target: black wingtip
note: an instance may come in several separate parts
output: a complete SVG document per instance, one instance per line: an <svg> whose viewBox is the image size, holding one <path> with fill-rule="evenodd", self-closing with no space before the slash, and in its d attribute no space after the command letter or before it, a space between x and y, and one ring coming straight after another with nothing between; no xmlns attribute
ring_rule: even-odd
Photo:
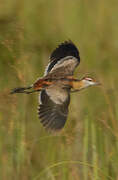
<svg viewBox="0 0 118 180"><path fill-rule="evenodd" d="M68 56L72 56L77 58L79 62L80 60L79 52L75 44L70 40L69 40L67 41L66 41L62 43L52 52L51 57L50 56L51 61L56 60L58 61L60 59Z"/></svg>

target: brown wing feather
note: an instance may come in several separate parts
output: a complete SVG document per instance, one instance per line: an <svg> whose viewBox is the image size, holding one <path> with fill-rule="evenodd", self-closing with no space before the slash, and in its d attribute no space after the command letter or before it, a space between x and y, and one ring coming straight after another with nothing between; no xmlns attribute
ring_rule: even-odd
<svg viewBox="0 0 118 180"><path fill-rule="evenodd" d="M38 111L39 109L39 117L41 120L41 122L45 128L50 130L53 131L59 130L62 129L65 124L66 120L67 120L68 110L68 106L70 102L70 96L68 92L68 96L66 100L61 104L57 104L52 100L50 98L45 90L44 89L41 93L41 100L42 104L40 104Z"/></svg>
<svg viewBox="0 0 118 180"><path fill-rule="evenodd" d="M46 77L51 78L57 77L60 78L68 76L72 76L74 72L74 71L78 64L78 61L75 57L69 56L64 58L56 64L47 75Z"/></svg>

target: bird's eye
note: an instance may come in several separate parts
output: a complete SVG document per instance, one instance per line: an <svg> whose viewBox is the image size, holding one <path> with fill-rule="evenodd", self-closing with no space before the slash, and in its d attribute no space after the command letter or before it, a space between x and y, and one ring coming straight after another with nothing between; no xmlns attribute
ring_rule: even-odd
<svg viewBox="0 0 118 180"><path fill-rule="evenodd" d="M92 81L92 79L90 78L86 78L87 81Z"/></svg>

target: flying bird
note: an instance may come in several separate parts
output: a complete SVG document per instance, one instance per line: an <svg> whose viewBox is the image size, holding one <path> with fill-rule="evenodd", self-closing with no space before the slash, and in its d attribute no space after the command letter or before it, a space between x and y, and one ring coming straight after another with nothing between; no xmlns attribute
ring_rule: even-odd
<svg viewBox="0 0 118 180"><path fill-rule="evenodd" d="M52 53L50 57L50 61L45 71L44 76L40 78L30 86L21 88L16 88L11 91L11 94L18 93L24 93L29 94L35 92L40 91L39 98L39 104L38 111L39 117L41 122L45 128L51 131L56 131L61 130L64 126L67 119L68 113L68 109L70 102L70 93L73 92L79 91L90 86L94 86L100 84L100 83L96 81L92 78L87 76L81 79L77 79L73 77L73 75L75 68L79 65L80 61L80 57L78 49L72 41L65 41L65 42L59 45Z"/></svg>

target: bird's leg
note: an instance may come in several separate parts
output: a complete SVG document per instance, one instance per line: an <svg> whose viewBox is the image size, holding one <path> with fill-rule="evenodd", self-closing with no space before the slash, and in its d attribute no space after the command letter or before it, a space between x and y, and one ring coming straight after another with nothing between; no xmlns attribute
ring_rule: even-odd
<svg viewBox="0 0 118 180"><path fill-rule="evenodd" d="M19 93L23 93L28 94L39 91L39 90L26 91L32 88L32 86L28 86L30 87L21 87L13 89L10 93L10 94Z"/></svg>
<svg viewBox="0 0 118 180"><path fill-rule="evenodd" d="M25 91L26 94L31 94L32 93L42 91L40 90L34 90L32 91Z"/></svg>

